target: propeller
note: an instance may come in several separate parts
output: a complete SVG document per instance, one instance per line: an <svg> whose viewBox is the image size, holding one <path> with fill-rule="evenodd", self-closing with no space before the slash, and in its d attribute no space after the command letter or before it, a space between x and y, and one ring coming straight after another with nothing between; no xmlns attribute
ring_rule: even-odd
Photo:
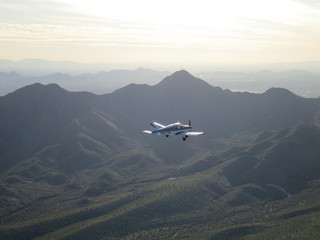
<svg viewBox="0 0 320 240"><path fill-rule="evenodd" d="M191 126L191 121L189 119L189 126Z"/></svg>

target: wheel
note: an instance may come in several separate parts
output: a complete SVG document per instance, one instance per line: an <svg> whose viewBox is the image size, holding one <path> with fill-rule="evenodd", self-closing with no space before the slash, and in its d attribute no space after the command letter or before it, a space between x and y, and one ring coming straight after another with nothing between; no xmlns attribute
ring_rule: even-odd
<svg viewBox="0 0 320 240"><path fill-rule="evenodd" d="M166 135L166 137L169 137L169 135Z"/></svg>
<svg viewBox="0 0 320 240"><path fill-rule="evenodd" d="M182 141L186 141L186 137L181 138L184 140Z"/></svg>

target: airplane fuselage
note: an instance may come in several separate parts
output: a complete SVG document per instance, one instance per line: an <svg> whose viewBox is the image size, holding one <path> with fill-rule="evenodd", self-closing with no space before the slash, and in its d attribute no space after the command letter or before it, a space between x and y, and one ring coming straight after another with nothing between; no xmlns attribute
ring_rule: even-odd
<svg viewBox="0 0 320 240"><path fill-rule="evenodd" d="M155 135L164 135L167 137L169 137L169 135L181 135L184 142L189 136L194 136L206 134L203 132L191 132L192 126L191 127L191 123L189 120L189 125L185 125L179 122L173 123L165 126L160 124L160 123L155 122L151 122L150 124L153 128L153 131L145 130L142 132L150 134Z"/></svg>
<svg viewBox="0 0 320 240"><path fill-rule="evenodd" d="M178 122L171 124L159 129L156 129L152 131L152 134L156 134L171 135L178 135L182 133L190 131L192 128L192 127L188 125L184 125L179 122Z"/></svg>

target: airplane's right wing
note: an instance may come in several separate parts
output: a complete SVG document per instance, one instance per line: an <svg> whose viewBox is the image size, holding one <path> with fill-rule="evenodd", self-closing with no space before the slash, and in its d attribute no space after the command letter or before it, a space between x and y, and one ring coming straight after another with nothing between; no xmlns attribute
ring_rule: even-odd
<svg viewBox="0 0 320 240"><path fill-rule="evenodd" d="M164 128L165 126L157 122L151 122L150 124L153 128L158 129Z"/></svg>

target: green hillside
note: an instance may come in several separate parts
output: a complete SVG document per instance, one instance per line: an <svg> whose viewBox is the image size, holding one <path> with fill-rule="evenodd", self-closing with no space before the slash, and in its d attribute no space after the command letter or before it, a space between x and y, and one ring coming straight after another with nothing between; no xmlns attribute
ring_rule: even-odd
<svg viewBox="0 0 320 240"><path fill-rule="evenodd" d="M319 99L307 99L299 97L284 89L271 89L262 94L236 93L211 86L183 70L168 77L155 86L133 84L107 95L96 95L84 92L78 93L69 92L53 84L45 86L40 84L31 85L0 98L0 239L204 239L208 240L229 239L319 239L320 209L320 135L319 119L320 105ZM191 138L184 142L180 136L165 137L144 135L143 131L154 117L165 124L171 116L175 120L192 118L194 128L205 131L207 135Z"/></svg>

